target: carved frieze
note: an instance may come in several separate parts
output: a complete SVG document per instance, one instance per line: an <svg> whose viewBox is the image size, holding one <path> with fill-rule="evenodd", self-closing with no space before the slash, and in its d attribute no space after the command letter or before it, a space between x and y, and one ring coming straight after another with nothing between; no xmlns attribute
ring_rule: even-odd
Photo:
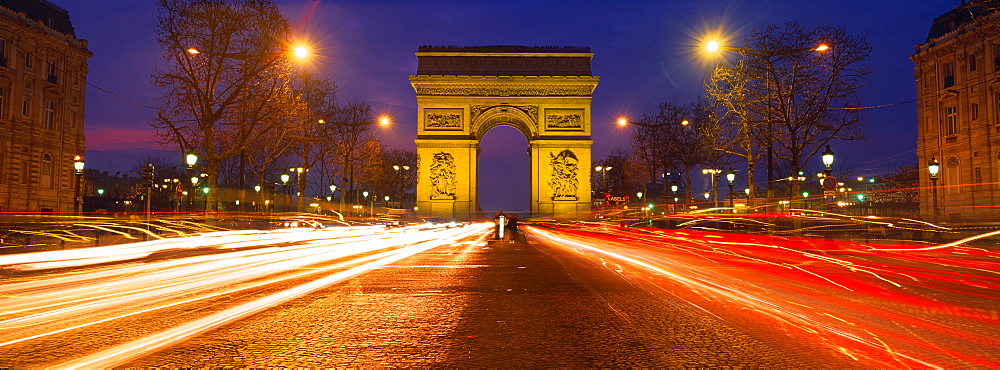
<svg viewBox="0 0 1000 370"><path fill-rule="evenodd" d="M549 109L545 113L546 128L560 130L579 130L583 128L584 120L584 110L580 109L557 110Z"/></svg>
<svg viewBox="0 0 1000 370"><path fill-rule="evenodd" d="M462 109L452 109L428 108L424 110L424 128L430 130L461 130L463 127L463 122L462 117L464 113Z"/></svg>
<svg viewBox="0 0 1000 370"><path fill-rule="evenodd" d="M552 190L554 200L575 200L579 183L578 175L579 171L579 160L575 154L569 150L563 150L557 154L550 154L550 162L551 172L548 184Z"/></svg>
<svg viewBox="0 0 1000 370"><path fill-rule="evenodd" d="M594 85L571 85L544 87L538 86L489 85L451 85L447 86L433 85L414 84L417 95L448 96L498 96L505 97L528 96L590 96L593 90Z"/></svg>
<svg viewBox="0 0 1000 370"><path fill-rule="evenodd" d="M429 174L431 185L431 192L430 196L432 200L439 199L453 200L455 196L457 187L455 159L452 154L444 152L434 153L429 170Z"/></svg>
<svg viewBox="0 0 1000 370"><path fill-rule="evenodd" d="M473 105L470 107L471 117L471 121L474 122L485 112L493 108L507 108L518 109L530 117L534 122L538 122L538 105Z"/></svg>

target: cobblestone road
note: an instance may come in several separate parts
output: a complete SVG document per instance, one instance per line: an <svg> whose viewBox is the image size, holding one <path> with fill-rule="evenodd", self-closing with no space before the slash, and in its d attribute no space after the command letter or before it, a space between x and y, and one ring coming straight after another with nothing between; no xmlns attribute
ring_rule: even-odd
<svg viewBox="0 0 1000 370"><path fill-rule="evenodd" d="M726 317L715 316L688 302L685 292L656 291L639 279L621 272L612 264L602 264L560 248L544 245L530 238L510 244L461 243L439 247L292 301L125 364L129 367L348 367L395 366L494 367L627 367L645 366L698 367L760 366L769 367L849 367L858 365L842 354L811 346L791 335L762 326L735 313Z"/></svg>

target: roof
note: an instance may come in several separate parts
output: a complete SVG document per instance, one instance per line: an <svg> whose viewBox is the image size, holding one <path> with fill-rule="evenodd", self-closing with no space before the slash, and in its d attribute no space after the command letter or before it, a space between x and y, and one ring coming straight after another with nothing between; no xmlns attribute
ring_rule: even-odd
<svg viewBox="0 0 1000 370"><path fill-rule="evenodd" d="M75 37L75 33L69 17L68 11L46 0L0 0L0 6L4 7L17 12L23 12L30 19L43 22L49 28L61 33Z"/></svg>
<svg viewBox="0 0 1000 370"><path fill-rule="evenodd" d="M926 43L956 30L962 25L970 23L976 19L995 13L1000 7L1000 0L981 0L975 1L963 0L960 5L940 16L934 19L928 34Z"/></svg>

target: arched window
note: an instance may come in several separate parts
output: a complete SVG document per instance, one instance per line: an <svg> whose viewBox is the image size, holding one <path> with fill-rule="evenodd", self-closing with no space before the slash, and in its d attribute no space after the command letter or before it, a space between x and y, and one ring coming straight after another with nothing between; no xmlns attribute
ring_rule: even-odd
<svg viewBox="0 0 1000 370"><path fill-rule="evenodd" d="M49 189L53 187L53 175L53 169L52 156L46 152L42 157L41 164L41 168L40 187Z"/></svg>
<svg viewBox="0 0 1000 370"><path fill-rule="evenodd" d="M946 162L946 167L942 170L945 179L944 184L946 186L945 194L957 194L961 192L960 162L957 157L949 157Z"/></svg>

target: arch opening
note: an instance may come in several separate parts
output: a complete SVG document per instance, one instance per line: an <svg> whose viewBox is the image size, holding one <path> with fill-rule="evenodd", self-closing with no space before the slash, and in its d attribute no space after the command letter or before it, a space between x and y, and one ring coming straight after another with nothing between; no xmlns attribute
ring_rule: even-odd
<svg viewBox="0 0 1000 370"><path fill-rule="evenodd" d="M479 144L478 173L477 178L478 208L482 213L483 217L490 218L500 210L526 218L531 214L530 176L531 172L529 155L527 149L529 145L524 133L512 124L498 124L483 132Z"/></svg>

